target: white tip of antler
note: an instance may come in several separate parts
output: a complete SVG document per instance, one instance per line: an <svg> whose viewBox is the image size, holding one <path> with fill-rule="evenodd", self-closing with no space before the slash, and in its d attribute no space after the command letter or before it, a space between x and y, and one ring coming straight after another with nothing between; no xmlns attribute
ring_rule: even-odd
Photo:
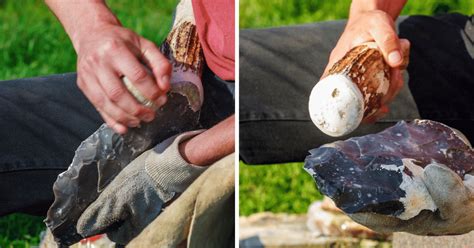
<svg viewBox="0 0 474 248"><path fill-rule="evenodd" d="M315 85L311 93L309 101L309 110L310 116L314 124L323 132L328 135L335 137L342 136L351 132L357 128L363 118L364 110L364 104L363 97L360 91L350 78L341 74L332 74L323 79Z"/></svg>

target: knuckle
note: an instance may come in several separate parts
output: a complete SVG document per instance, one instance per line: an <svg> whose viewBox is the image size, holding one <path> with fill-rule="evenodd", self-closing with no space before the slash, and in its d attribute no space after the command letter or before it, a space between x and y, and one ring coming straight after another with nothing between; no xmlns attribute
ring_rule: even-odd
<svg viewBox="0 0 474 248"><path fill-rule="evenodd" d="M97 96L91 96L91 102L97 107L95 108L102 109L105 105L105 101L103 97Z"/></svg>
<svg viewBox="0 0 474 248"><path fill-rule="evenodd" d="M139 106L135 106L131 108L130 113L132 116L137 116L141 114L141 112L142 112L140 107Z"/></svg>
<svg viewBox="0 0 474 248"><path fill-rule="evenodd" d="M84 66L89 66L93 67L93 66L98 64L99 63L101 59L100 58L101 56L96 52L94 52L85 57L85 62Z"/></svg>
<svg viewBox="0 0 474 248"><path fill-rule="evenodd" d="M163 59L163 63L161 65L161 69L166 73L171 72L172 68L171 64L167 59Z"/></svg>
<svg viewBox="0 0 474 248"><path fill-rule="evenodd" d="M111 39L113 40L109 40L105 42L104 43L102 49L105 52L110 52L117 51L122 45L123 44L119 41L115 39Z"/></svg>
<svg viewBox="0 0 474 248"><path fill-rule="evenodd" d="M371 11L372 16L376 18L377 19L381 18L385 18L389 15L387 13L381 10L375 10Z"/></svg>
<svg viewBox="0 0 474 248"><path fill-rule="evenodd" d="M118 101L122 98L125 93L125 90L121 87L112 87L108 92L109 97L113 102L117 102Z"/></svg>
<svg viewBox="0 0 474 248"><path fill-rule="evenodd" d="M83 80L79 78L78 79L76 83L79 89L81 89L83 91L85 88L85 84Z"/></svg>
<svg viewBox="0 0 474 248"><path fill-rule="evenodd" d="M155 101L153 100L159 99L157 98L161 96L161 92L159 90L153 89L155 90L151 90L149 93L150 100Z"/></svg>
<svg viewBox="0 0 474 248"><path fill-rule="evenodd" d="M118 113L116 117L116 121L120 123L126 123L130 120L129 119L125 113L121 112L119 113Z"/></svg>
<svg viewBox="0 0 474 248"><path fill-rule="evenodd" d="M385 23L385 21L391 19L388 14L383 11L379 10L375 10L370 13L371 18L370 19L370 24L375 27L378 27L382 24L380 23Z"/></svg>
<svg viewBox="0 0 474 248"><path fill-rule="evenodd" d="M142 38L141 40L140 38L140 43L144 48L157 49L156 45L152 42L144 38Z"/></svg>
<svg viewBox="0 0 474 248"><path fill-rule="evenodd" d="M388 34L384 34L381 40L384 45L389 46L393 46L397 45L397 41L398 37L393 33L386 33Z"/></svg>
<svg viewBox="0 0 474 248"><path fill-rule="evenodd" d="M131 77L132 81L137 82L139 82L145 80L148 76L148 74L145 69L144 69L140 66L135 66L135 67L131 69Z"/></svg>
<svg viewBox="0 0 474 248"><path fill-rule="evenodd" d="M156 75L163 75L170 74L172 70L172 67L168 60L164 59L164 60L157 61L156 66L153 71Z"/></svg>
<svg viewBox="0 0 474 248"><path fill-rule="evenodd" d="M79 60L81 61L78 61L77 67L78 73L80 72L87 71L88 67L87 69L87 64L83 62L85 61L83 60Z"/></svg>

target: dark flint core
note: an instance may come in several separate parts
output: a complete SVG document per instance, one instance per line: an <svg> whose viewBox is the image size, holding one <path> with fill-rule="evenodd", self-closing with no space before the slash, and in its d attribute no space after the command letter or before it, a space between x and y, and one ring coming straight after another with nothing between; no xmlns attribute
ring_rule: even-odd
<svg viewBox="0 0 474 248"><path fill-rule="evenodd" d="M96 199L102 191L124 167L146 150L166 139L176 134L195 129L198 124L199 112L191 109L187 98L179 93L170 93L166 104L157 111L155 119L150 123L146 123L137 128L132 128L123 136L116 133L104 124L81 144L77 150L71 166L58 178L53 187L55 200L48 212L45 222L52 232L58 245L71 245L81 240L83 237L77 233L76 226L78 220L83 211ZM187 83L193 87L196 88L193 84Z"/></svg>
<svg viewBox="0 0 474 248"><path fill-rule="evenodd" d="M335 148L327 147L320 148L311 150L311 155L306 158L305 165L305 169L318 172L313 175L320 192L328 196L335 201L336 205L342 210L347 213L366 212L374 212L382 214L396 214L404 211L403 204L397 200L405 196L405 192L399 188L402 181L402 174L398 171L381 169L380 164L393 164L399 166L403 163L399 158L389 156L383 157L363 156L358 159L367 166L363 167L358 165L344 154Z"/></svg>
<svg viewBox="0 0 474 248"><path fill-rule="evenodd" d="M405 192L399 188L403 177L402 173L413 178L413 173L406 167L401 170L386 169L389 167L402 166L402 159L411 159L415 165L423 168L432 162L436 162L445 165L456 173L463 179L465 174L473 171L474 165L474 151L458 137L452 129L443 124L427 120L416 120L409 123L402 121L391 127L381 132L360 137L356 137L343 141L337 141L329 145L311 150L305 161L305 169L313 176L320 191L334 200L337 206L347 213L372 212L387 215L397 216L405 210L399 199L405 196Z"/></svg>

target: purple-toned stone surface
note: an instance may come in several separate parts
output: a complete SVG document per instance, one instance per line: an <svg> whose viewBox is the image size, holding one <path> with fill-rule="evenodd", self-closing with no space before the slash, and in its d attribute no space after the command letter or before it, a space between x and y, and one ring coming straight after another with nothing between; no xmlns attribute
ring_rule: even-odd
<svg viewBox="0 0 474 248"><path fill-rule="evenodd" d="M441 123L428 120L416 120L409 123L402 121L382 132L335 142L310 151L311 155L306 157L304 169L312 175L320 191L334 200L337 206L347 213L370 212L398 217L402 219L408 219L415 216L423 209L433 210L437 209L423 183L421 176L424 167L432 163L442 164L450 168L463 179L465 174L472 172L474 168L474 151L466 141L451 128Z"/></svg>

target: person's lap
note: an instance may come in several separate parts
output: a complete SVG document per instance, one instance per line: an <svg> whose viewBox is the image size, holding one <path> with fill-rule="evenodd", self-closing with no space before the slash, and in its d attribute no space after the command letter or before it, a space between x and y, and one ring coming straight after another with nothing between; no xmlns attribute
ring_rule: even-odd
<svg viewBox="0 0 474 248"><path fill-rule="evenodd" d="M15 212L20 212L44 216L53 199L52 186L58 174L67 169L79 144L96 130L103 122L99 114L82 93L76 85L76 73L68 73L43 77L0 81L0 143L0 216ZM203 76L204 88L206 97L201 112L201 128L208 128L230 115L234 110L233 99L229 90L212 72L206 71Z"/></svg>
<svg viewBox="0 0 474 248"><path fill-rule="evenodd" d="M0 82L0 114L2 118L0 122L0 133L1 137L0 147L1 151L0 162L0 216L13 212L24 212L32 214L45 214L45 207L51 204L53 198L52 185L58 174L66 169L73 157L75 149L80 143L84 139L97 129L102 122L100 117L94 108L82 94L75 84L77 74L69 73L44 77L5 81Z"/></svg>
<svg viewBox="0 0 474 248"><path fill-rule="evenodd" d="M345 25L345 21L335 21L304 25L266 29L240 30L240 157L244 162L254 164L277 163L293 161L303 161L309 150L332 141L349 137L334 138L325 135L314 126L309 117L307 107L310 91L321 75L326 65L330 52L335 45ZM362 125L349 136L357 136L380 131L394 124L400 120L411 120L417 118L433 119L452 126L464 132L469 139L474 139L474 134L471 128L474 118L472 92L474 92L473 55L472 43L464 42L461 32L473 36L465 25L472 25L468 18L460 15L450 15L435 19L430 17L416 17L400 18L399 23L400 37L410 39L412 46L408 70L409 80L405 80L406 86L390 106L391 112L376 123ZM470 49L470 55L465 49Z"/></svg>

